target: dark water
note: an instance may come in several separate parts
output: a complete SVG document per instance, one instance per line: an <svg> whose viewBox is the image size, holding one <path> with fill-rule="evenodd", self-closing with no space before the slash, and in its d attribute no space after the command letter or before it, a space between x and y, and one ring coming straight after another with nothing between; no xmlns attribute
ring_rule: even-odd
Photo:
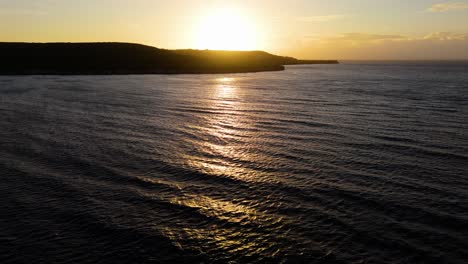
<svg viewBox="0 0 468 264"><path fill-rule="evenodd" d="M227 75L135 76L58 76L0 77L0 263L302 263L467 263L468 257L468 67L461 65L423 64L363 65L342 65L294 66L283 72Z"/></svg>

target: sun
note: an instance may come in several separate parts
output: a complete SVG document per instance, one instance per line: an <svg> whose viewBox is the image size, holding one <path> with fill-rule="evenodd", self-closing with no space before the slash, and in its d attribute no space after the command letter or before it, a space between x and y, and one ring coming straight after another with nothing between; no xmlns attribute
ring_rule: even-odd
<svg viewBox="0 0 468 264"><path fill-rule="evenodd" d="M195 31L196 49L225 50L254 50L259 48L258 35L254 27L254 24L250 21L239 11L235 9L217 9L210 12L206 16L202 17Z"/></svg>

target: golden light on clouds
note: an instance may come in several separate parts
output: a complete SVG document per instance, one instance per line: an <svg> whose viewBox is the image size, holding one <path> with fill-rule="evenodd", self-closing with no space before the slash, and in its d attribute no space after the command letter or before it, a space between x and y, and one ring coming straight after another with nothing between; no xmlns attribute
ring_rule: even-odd
<svg viewBox="0 0 468 264"><path fill-rule="evenodd" d="M468 9L468 3L458 2L448 2L444 3L440 3L432 5L428 10L428 11L433 12L445 12L455 10L459 10Z"/></svg>

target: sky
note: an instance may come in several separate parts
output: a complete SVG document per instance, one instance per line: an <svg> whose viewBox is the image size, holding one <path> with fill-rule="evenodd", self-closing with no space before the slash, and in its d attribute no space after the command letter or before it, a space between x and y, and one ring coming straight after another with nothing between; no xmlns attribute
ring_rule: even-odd
<svg viewBox="0 0 468 264"><path fill-rule="evenodd" d="M414 60L437 59L468 59L468 0L443 1L416 0L248 0L97 0L0 0L0 41L11 42L131 42L171 49L186 48L213 48L266 50L273 53L307 59L346 59L381 60L410 59Z"/></svg>

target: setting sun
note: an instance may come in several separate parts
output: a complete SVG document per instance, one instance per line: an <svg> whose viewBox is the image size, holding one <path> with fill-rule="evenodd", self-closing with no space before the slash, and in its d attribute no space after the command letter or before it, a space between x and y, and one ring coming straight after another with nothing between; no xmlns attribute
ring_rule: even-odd
<svg viewBox="0 0 468 264"><path fill-rule="evenodd" d="M253 22L248 20L242 13L234 9L218 9L212 11L207 15L201 18L199 23L194 31L195 46L199 49L222 50L252 50L259 49L259 44L258 35L254 27Z"/></svg>

